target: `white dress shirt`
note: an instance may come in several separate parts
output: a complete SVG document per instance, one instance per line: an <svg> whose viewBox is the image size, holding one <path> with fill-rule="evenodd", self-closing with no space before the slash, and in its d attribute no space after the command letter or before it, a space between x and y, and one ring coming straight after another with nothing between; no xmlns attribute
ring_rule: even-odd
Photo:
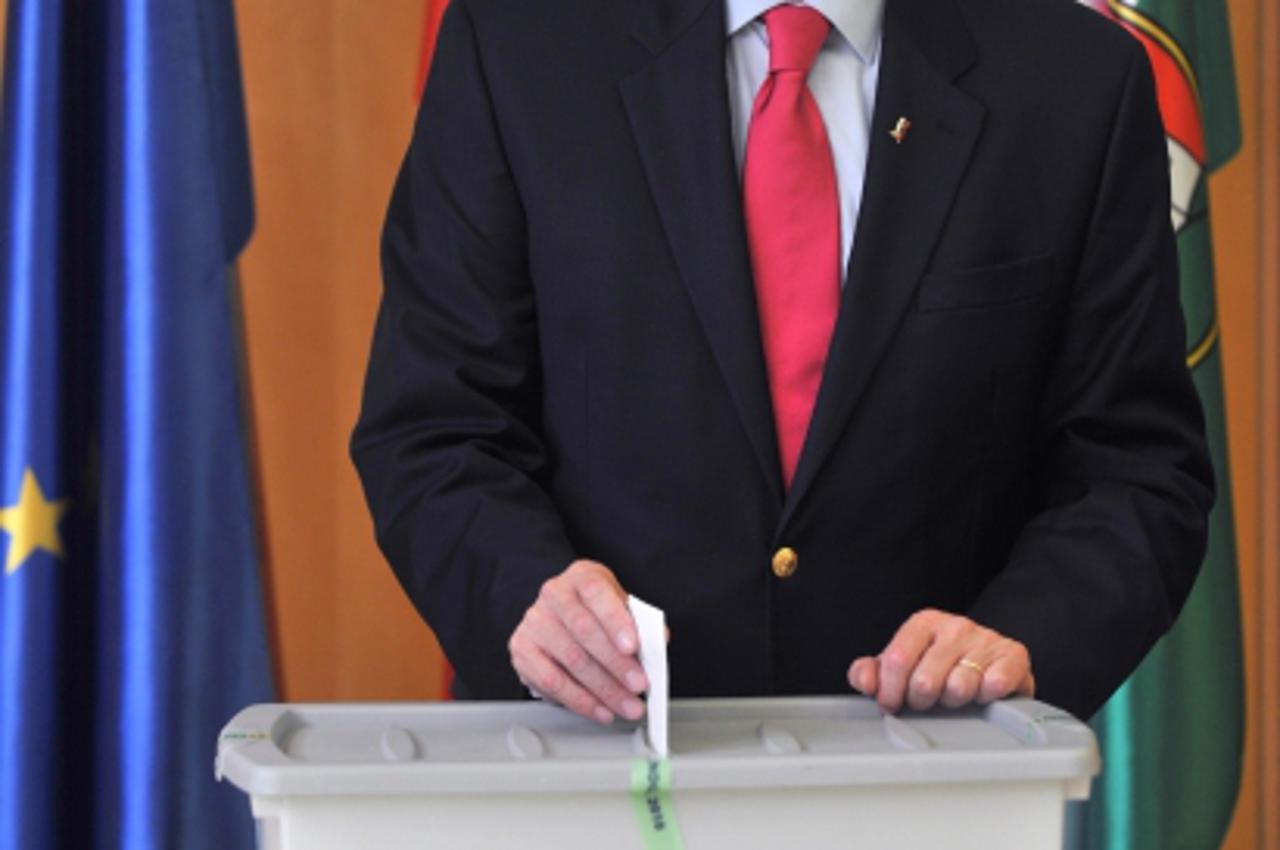
<svg viewBox="0 0 1280 850"><path fill-rule="evenodd" d="M808 0L794 5L807 5L820 11L833 25L808 76L808 85L823 118L832 152L840 200L841 285L845 281L861 200L879 66L884 0ZM754 100L769 71L768 32L760 16L780 0L726 0L727 45L726 62L732 134L740 180Z"/></svg>

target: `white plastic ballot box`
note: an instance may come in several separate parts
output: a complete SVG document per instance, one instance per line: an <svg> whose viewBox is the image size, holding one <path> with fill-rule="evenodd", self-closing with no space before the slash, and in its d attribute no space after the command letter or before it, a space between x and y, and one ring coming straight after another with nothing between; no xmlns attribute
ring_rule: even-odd
<svg viewBox="0 0 1280 850"><path fill-rule="evenodd" d="M673 700L670 716L670 757L659 760L648 747L643 728L619 722L605 728L545 703L257 705L240 712L220 734L215 773L249 794L263 850L500 850L658 850L882 848L900 850L1061 850L1065 801L1085 798L1100 762L1090 728L1059 710L1031 700L1011 700L973 709L883 716L873 701L852 697Z"/></svg>

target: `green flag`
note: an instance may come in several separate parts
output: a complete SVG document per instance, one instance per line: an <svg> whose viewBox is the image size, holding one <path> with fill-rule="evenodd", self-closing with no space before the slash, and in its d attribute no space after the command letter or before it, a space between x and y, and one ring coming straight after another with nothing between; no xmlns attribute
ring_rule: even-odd
<svg viewBox="0 0 1280 850"><path fill-rule="evenodd" d="M1103 750L1104 768L1090 802L1071 820L1066 847L1084 850L1215 850L1221 846L1238 794L1243 734L1243 671L1237 573L1212 255L1205 177L1239 150L1240 135L1227 11L1223 0L1085 0L1142 42L1152 63L1168 142L1172 183L1172 216L1177 235L1183 307L1186 315L1188 363L1205 408L1208 437L1218 481L1218 502L1210 518L1209 546L1200 576L1176 625L1092 721Z"/></svg>

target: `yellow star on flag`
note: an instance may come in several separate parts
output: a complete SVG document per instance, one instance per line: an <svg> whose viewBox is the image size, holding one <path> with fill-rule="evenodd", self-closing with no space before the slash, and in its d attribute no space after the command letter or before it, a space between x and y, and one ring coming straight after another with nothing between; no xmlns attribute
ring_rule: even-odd
<svg viewBox="0 0 1280 850"><path fill-rule="evenodd" d="M35 550L42 549L57 557L63 557L63 549L58 530L58 524L66 508L66 500L47 501L32 471L29 467L24 471L18 503L14 506L0 509L0 528L9 534L9 544L5 567L6 574L12 574L20 568Z"/></svg>

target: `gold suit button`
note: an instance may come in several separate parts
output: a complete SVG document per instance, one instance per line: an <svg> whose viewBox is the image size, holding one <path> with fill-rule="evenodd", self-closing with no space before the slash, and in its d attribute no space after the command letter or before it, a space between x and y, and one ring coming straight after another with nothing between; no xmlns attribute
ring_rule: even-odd
<svg viewBox="0 0 1280 850"><path fill-rule="evenodd" d="M775 552L772 561L772 570L775 576L782 579L788 578L796 573L798 566L798 555L795 550L790 547L782 547Z"/></svg>

